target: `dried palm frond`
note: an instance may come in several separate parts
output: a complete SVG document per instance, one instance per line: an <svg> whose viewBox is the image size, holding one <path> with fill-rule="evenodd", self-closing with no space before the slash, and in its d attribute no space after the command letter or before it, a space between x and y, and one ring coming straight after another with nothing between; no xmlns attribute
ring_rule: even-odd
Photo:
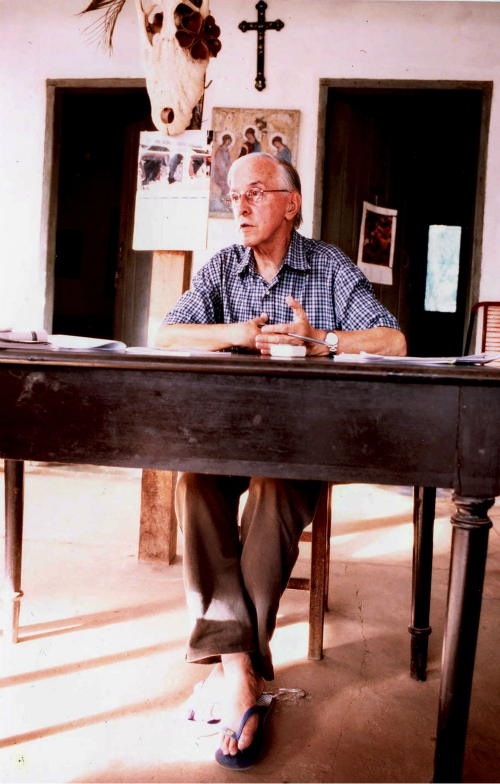
<svg viewBox="0 0 500 784"><path fill-rule="evenodd" d="M106 9L104 13L84 30L91 41L97 41L98 45L112 53L112 39L117 19L126 1L127 0L91 0L90 4L78 15L81 16L89 12Z"/></svg>

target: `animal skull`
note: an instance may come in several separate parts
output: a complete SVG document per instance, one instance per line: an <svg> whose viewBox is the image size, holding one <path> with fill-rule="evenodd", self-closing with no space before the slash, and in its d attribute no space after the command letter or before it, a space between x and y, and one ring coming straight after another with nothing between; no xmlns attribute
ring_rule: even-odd
<svg viewBox="0 0 500 784"><path fill-rule="evenodd" d="M218 39L220 32L209 12L209 0L143 0L135 0L139 19L142 55L146 72L147 86L152 106L152 119L158 130L170 135L175 135L185 130L190 124L193 110L203 95L205 84L205 75L210 56L216 56L221 46Z"/></svg>

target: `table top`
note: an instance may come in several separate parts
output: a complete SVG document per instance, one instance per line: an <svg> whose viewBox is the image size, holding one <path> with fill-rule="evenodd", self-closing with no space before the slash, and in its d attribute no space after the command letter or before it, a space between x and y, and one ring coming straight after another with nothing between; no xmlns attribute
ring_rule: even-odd
<svg viewBox="0 0 500 784"><path fill-rule="evenodd" d="M418 363L392 361L360 362L345 362L339 357L315 357L293 358L266 357L254 352L218 352L187 356L181 353L177 356L167 355L142 355L122 352L99 350L76 351L50 350L35 346L29 349L0 349L0 365L11 364L81 367L95 367L112 369L203 372L215 372L224 374L287 375L295 377L309 377L364 378L368 380L376 378L385 378L393 380L420 380L425 383L485 384L490 385L500 384L500 365L425 365Z"/></svg>
<svg viewBox="0 0 500 784"><path fill-rule="evenodd" d="M100 351L74 352L11 349L0 352L0 457L16 459L282 477L386 484L452 487L461 495L492 497L500 494L500 385L499 367L378 363L346 363L328 358L282 359L251 354L188 356L148 356Z"/></svg>

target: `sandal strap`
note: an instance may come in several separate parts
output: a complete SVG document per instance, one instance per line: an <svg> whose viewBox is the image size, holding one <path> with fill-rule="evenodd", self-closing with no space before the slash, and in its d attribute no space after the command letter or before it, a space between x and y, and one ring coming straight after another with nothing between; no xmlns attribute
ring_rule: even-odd
<svg viewBox="0 0 500 784"><path fill-rule="evenodd" d="M229 736L229 737L237 739L237 735L235 731L228 727L223 727L221 732L225 735Z"/></svg>
<svg viewBox="0 0 500 784"><path fill-rule="evenodd" d="M257 700L256 704L247 709L242 718L240 724L238 731L236 732L232 729L228 727L223 727L222 732L232 738L239 740L240 737L246 723L252 715L259 714L263 711L267 711L272 702L272 696L264 692Z"/></svg>
<svg viewBox="0 0 500 784"><path fill-rule="evenodd" d="M254 705L247 709L242 718L238 731L236 732L232 729L228 727L225 727L222 729L223 733L236 740L240 740L239 739L246 723L251 716L259 712L259 705Z"/></svg>

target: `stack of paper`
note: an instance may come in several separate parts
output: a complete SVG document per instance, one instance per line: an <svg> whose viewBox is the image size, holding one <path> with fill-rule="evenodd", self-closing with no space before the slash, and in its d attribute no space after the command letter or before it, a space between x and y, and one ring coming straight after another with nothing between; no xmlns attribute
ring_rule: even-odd
<svg viewBox="0 0 500 784"><path fill-rule="evenodd" d="M439 365L470 364L479 364L484 365L495 361L500 360L500 354L482 353L473 355L449 357L429 357L399 356L392 356L373 354L365 352L361 352L358 354L340 354L335 358L339 361L348 362L389 362L401 364Z"/></svg>
<svg viewBox="0 0 500 784"><path fill-rule="evenodd" d="M206 350L194 347L187 347L182 349L149 347L134 347L136 346L125 349L127 353L143 356L205 356L209 355L216 356L232 356L232 351L216 351Z"/></svg>
<svg viewBox="0 0 500 784"><path fill-rule="evenodd" d="M125 351L126 344L120 341L65 335L51 335L41 328L35 331L17 331L10 329L0 330L0 349L31 349L35 346L46 350L83 351L97 350L117 351Z"/></svg>

